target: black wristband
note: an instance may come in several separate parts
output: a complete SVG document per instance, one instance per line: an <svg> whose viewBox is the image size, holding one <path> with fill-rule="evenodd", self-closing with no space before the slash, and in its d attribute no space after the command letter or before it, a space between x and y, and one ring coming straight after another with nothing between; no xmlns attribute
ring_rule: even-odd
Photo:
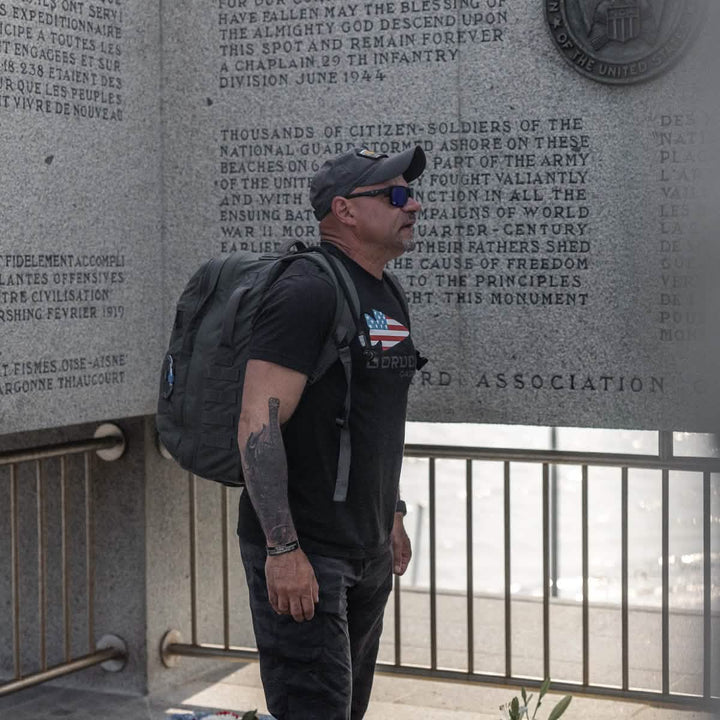
<svg viewBox="0 0 720 720"><path fill-rule="evenodd" d="M288 553L293 551L299 548L299 544L297 540L292 541L282 545L272 546L266 546L267 556L275 556Z"/></svg>
<svg viewBox="0 0 720 720"><path fill-rule="evenodd" d="M401 513L403 517L405 517L407 513L407 508L406 503L402 500L398 500L396 503L395 513Z"/></svg>

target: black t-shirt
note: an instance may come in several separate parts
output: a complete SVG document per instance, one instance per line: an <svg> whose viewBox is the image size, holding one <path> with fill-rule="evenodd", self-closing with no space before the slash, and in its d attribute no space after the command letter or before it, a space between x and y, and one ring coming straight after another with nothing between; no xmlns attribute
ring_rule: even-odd
<svg viewBox="0 0 720 720"><path fill-rule="evenodd" d="M330 251L342 258L357 289L361 308L361 321L377 351L372 359L364 357L357 337L351 342L352 372L350 427L352 450L348 495L346 502L333 502L341 431L335 419L342 415L347 383L339 360L315 383L307 385L296 411L282 430L288 463L288 498L301 545L305 551L339 557L365 558L375 556L387 549L393 521L403 450L408 388L416 366L416 353L408 328L408 319L388 280L375 278L333 246ZM310 376L332 326L336 303L334 283L314 263L300 259L293 262L269 292L256 318L249 357L278 364ZM247 541L264 544L265 539L247 493L242 492L237 533Z"/></svg>

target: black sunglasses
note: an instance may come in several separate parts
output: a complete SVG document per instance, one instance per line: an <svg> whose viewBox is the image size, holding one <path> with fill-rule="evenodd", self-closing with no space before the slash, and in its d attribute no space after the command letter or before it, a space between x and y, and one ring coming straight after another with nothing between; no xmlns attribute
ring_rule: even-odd
<svg viewBox="0 0 720 720"><path fill-rule="evenodd" d="M410 198L414 197L413 189L407 186L400 185L396 185L375 190L349 194L343 197L347 199L368 196L372 197L384 195L389 196L390 204L395 207L401 208L405 206Z"/></svg>

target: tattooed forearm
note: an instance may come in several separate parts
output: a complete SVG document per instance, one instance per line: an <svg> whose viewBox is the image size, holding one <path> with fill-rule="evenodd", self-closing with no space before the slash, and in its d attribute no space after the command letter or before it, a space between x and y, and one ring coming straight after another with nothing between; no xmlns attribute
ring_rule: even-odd
<svg viewBox="0 0 720 720"><path fill-rule="evenodd" d="M287 495L287 463L279 423L279 400L271 397L268 402L269 416L268 423L256 432L250 433L242 455L246 486L269 545L285 544L297 538L296 533L290 512Z"/></svg>

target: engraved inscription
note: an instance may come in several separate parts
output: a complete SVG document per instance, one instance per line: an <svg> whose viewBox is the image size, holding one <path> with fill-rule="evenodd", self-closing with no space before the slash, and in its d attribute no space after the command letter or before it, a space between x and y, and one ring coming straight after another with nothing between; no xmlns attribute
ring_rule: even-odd
<svg viewBox="0 0 720 720"><path fill-rule="evenodd" d="M126 382L127 355L124 351L67 356L55 356L6 361L0 356L0 397L106 386L121 385Z"/></svg>
<svg viewBox="0 0 720 720"><path fill-rule="evenodd" d="M121 254L89 255L64 253L60 254L19 254L0 254L0 324L32 324L50 321L105 320L122 319L125 315L125 298L124 287L128 279L125 256Z"/></svg>
<svg viewBox="0 0 720 720"><path fill-rule="evenodd" d="M512 19L511 4L505 0L389 0L370 2L307 3L303 4L268 3L263 7L245 0L218 0L219 89L223 90L344 84L363 82L381 83L396 67L431 68L457 60L461 48L496 45L505 42Z"/></svg>
<svg viewBox="0 0 720 720"><path fill-rule="evenodd" d="M218 173L214 181L218 202L218 251L274 252L287 239L317 240L317 229L308 198L310 179L324 159L363 144L378 152L394 154L419 143L429 152L429 165L423 176L416 181L416 196L423 205L422 220L416 227L416 251L394 261L393 266L402 276L411 304L471 305L481 304L543 308L549 306L581 308L592 304L593 211L589 199L595 154L583 117L534 117L463 121L441 121L313 126L223 128L220 132Z"/></svg>
<svg viewBox="0 0 720 720"><path fill-rule="evenodd" d="M689 112L660 114L651 125L656 159L657 212L660 289L658 313L659 339L664 343L683 343L702 339L706 331L706 306L704 294L705 269L700 244L702 205L700 187L709 177L704 161L706 144L704 118L696 112Z"/></svg>
<svg viewBox="0 0 720 720"><path fill-rule="evenodd" d="M123 12L122 0L5 0L0 3L0 110L121 122L123 118L123 44L122 40Z"/></svg>
<svg viewBox="0 0 720 720"><path fill-rule="evenodd" d="M551 305L581 307L590 303L591 210L587 200L587 185L591 178L592 153L589 134L585 133L583 118L516 118L491 121L431 123L427 127L434 146L430 167L420 180L418 198L427 204L422 215L426 221L418 229L417 257L399 259L399 265L405 264L411 302L430 302L459 305L480 304L540 307Z"/></svg>

